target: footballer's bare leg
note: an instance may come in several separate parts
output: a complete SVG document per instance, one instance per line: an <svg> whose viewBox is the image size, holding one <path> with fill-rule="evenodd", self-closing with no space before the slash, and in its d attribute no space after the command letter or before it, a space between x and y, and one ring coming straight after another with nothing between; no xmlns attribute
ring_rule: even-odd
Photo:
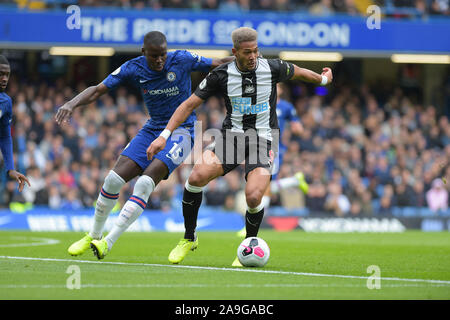
<svg viewBox="0 0 450 320"><path fill-rule="evenodd" d="M202 189L212 180L224 174L224 170L217 157L211 150L205 150L202 155L202 156L196 163L185 185L182 203L185 228L185 233L183 239L181 239L176 247L169 253L169 262L177 264L183 260L190 250L192 251L196 249L198 245L198 239L196 236L195 231L197 223L198 212L202 201Z"/></svg>

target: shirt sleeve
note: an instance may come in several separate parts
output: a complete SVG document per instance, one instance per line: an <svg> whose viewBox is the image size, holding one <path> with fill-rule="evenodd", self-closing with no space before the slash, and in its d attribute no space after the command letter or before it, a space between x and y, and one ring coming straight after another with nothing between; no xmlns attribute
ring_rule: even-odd
<svg viewBox="0 0 450 320"><path fill-rule="evenodd" d="M276 82L282 82L288 80L292 78L294 74L294 67L292 63L279 59L269 59L268 62L272 72L273 77Z"/></svg>
<svg viewBox="0 0 450 320"><path fill-rule="evenodd" d="M114 89L118 87L118 86L127 82L131 83L132 77L131 67L129 61L127 61L109 75L108 76L107 78L103 80L103 84L105 84L108 88L109 89Z"/></svg>
<svg viewBox="0 0 450 320"><path fill-rule="evenodd" d="M191 52L184 50L183 53L183 61L188 65L190 70L193 71L207 72L210 70L212 63L212 59L197 55L196 53Z"/></svg>
<svg viewBox="0 0 450 320"><path fill-rule="evenodd" d="M194 93L199 97L204 100L205 100L219 92L219 78L217 72L213 71L207 75L205 79L201 82L197 88Z"/></svg>

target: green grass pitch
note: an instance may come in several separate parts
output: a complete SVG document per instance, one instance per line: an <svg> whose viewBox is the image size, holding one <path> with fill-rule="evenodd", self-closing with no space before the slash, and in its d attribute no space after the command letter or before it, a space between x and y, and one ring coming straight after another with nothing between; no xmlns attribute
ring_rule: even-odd
<svg viewBox="0 0 450 320"><path fill-rule="evenodd" d="M0 300L23 299L136 299L159 300L252 300L351 299L450 299L450 232L428 233L411 231L393 234L369 233L306 233L301 231L281 232L262 230L259 236L267 241L271 249L271 256L268 264L263 268L231 268L240 240L233 232L199 232L199 247L195 252L191 252L180 265L169 265L167 255L181 237L180 233L155 232L151 233L124 233L104 260L98 261L90 250L78 257L69 256L66 248L84 234L71 232L46 232L0 231ZM376 265L380 272L380 280L374 279L374 271L368 272L368 266ZM69 288L80 283L81 288ZM376 287L369 290L368 283Z"/></svg>

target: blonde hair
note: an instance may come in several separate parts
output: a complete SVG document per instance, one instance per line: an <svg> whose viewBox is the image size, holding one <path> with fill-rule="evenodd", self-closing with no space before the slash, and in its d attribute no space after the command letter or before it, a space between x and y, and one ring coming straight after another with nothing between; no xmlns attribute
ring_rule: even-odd
<svg viewBox="0 0 450 320"><path fill-rule="evenodd" d="M234 30L231 35L234 48L239 49L241 43L244 42L253 41L257 41L257 31L251 28L247 27L241 27L239 28Z"/></svg>

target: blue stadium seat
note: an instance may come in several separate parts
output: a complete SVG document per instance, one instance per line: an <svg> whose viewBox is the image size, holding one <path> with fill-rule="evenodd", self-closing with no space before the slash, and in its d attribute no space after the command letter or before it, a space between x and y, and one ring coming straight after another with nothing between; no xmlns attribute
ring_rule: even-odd
<svg viewBox="0 0 450 320"><path fill-rule="evenodd" d="M442 217L450 217L450 208L446 209L448 210L438 212L438 215Z"/></svg>
<svg viewBox="0 0 450 320"><path fill-rule="evenodd" d="M309 214L309 209L307 208L298 208L290 210L289 210L290 215L299 216L308 216Z"/></svg>
<svg viewBox="0 0 450 320"><path fill-rule="evenodd" d="M380 209L380 200L376 199L374 199L373 201L372 199L371 205L372 203L373 210L375 214L378 214Z"/></svg>
<svg viewBox="0 0 450 320"><path fill-rule="evenodd" d="M404 207L402 210L402 216L405 217L415 217L419 215L419 209L415 207Z"/></svg>
<svg viewBox="0 0 450 320"><path fill-rule="evenodd" d="M402 208L398 207L392 207L392 214L396 217L401 217L403 215L403 211Z"/></svg>
<svg viewBox="0 0 450 320"><path fill-rule="evenodd" d="M420 216L423 217L431 217L436 216L436 212L435 214L433 211L426 207L421 207L423 208L419 208Z"/></svg>

